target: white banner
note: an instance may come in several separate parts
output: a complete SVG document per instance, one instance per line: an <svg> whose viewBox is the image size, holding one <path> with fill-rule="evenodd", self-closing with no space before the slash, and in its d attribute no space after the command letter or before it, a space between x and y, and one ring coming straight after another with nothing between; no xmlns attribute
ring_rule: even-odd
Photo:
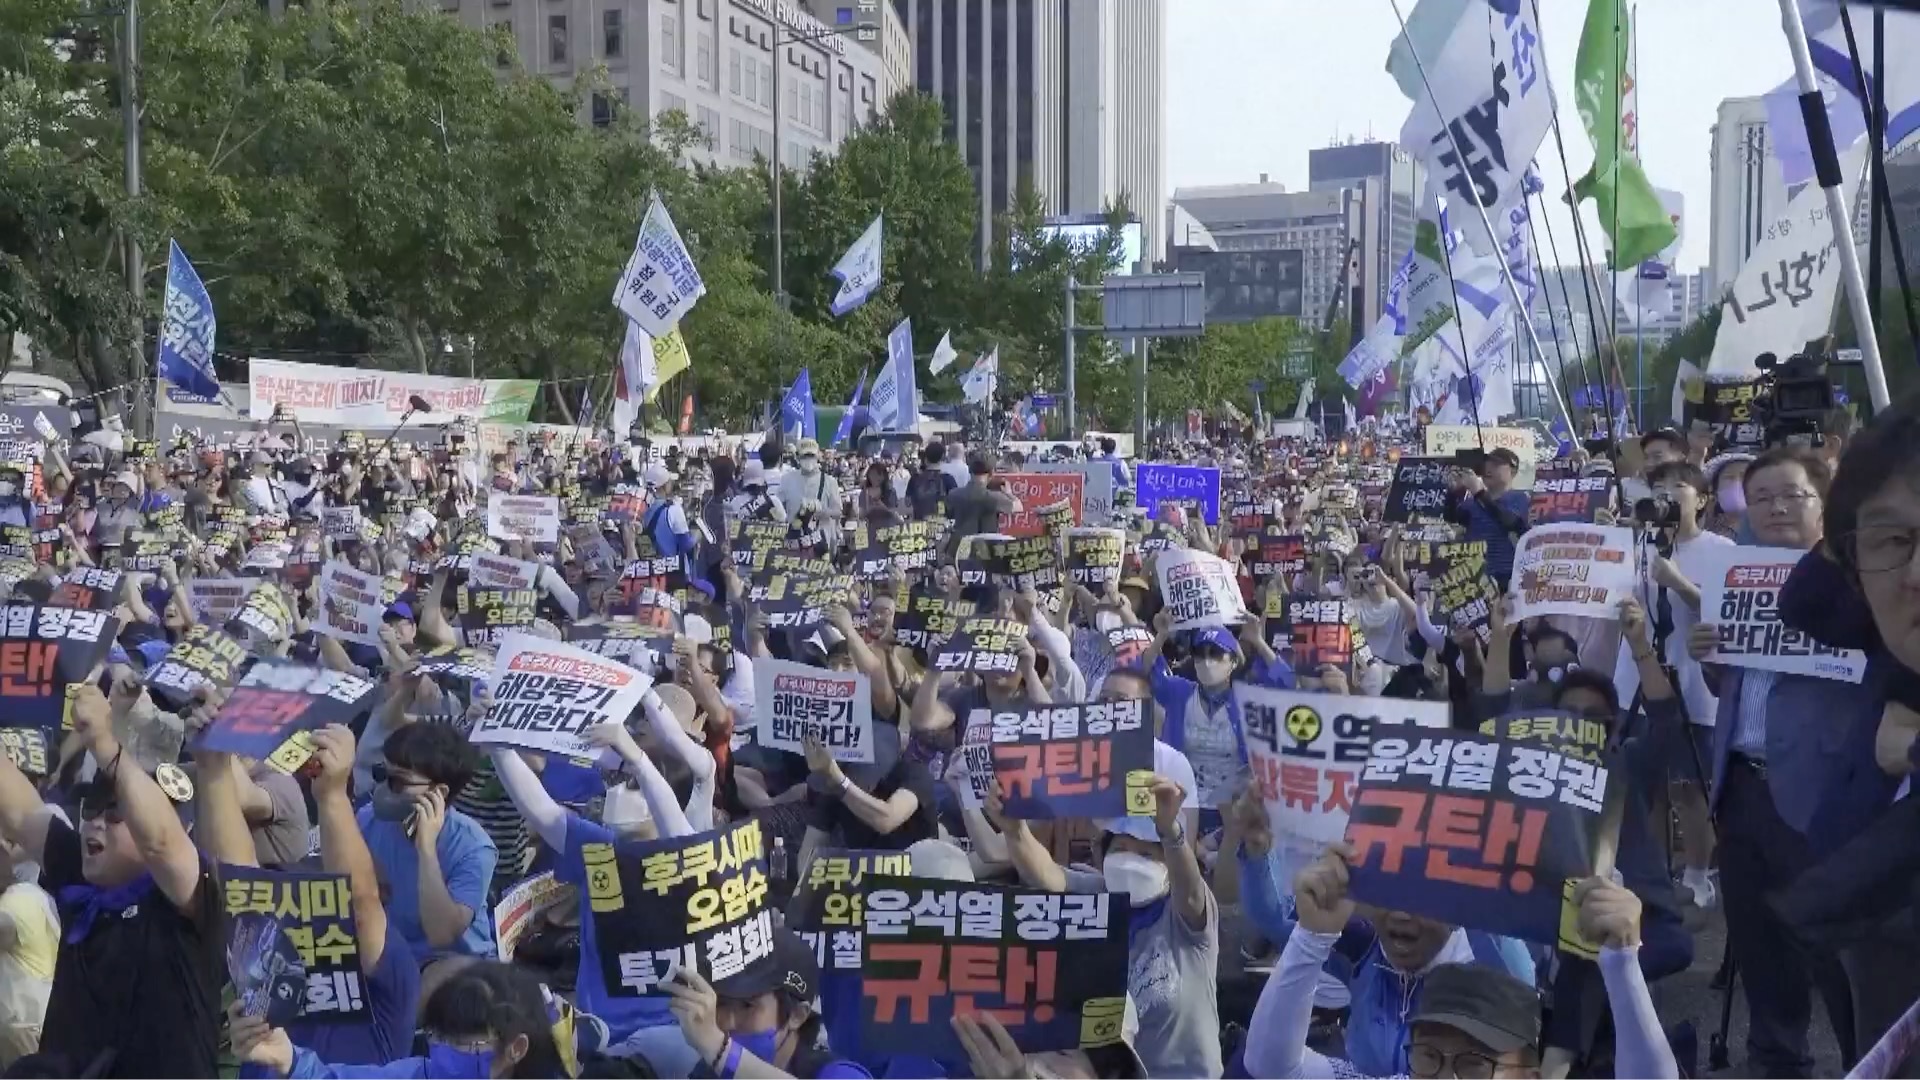
<svg viewBox="0 0 1920 1080"><path fill-rule="evenodd" d="M875 760L874 734L869 679L858 672L836 672L784 660L762 659L754 663L756 741L769 748L802 755L807 737L819 740L837 762L867 764Z"/></svg>
<svg viewBox="0 0 1920 1080"><path fill-rule="evenodd" d="M535 380L480 380L307 364L253 357L249 362L249 415L256 420L269 420L277 406L283 406L303 424L326 424L377 430L393 428L409 410L411 397L421 397L432 409L408 419L409 426L447 425L462 416L524 423L539 385Z"/></svg>
<svg viewBox="0 0 1920 1080"><path fill-rule="evenodd" d="M1513 620L1558 614L1616 621L1618 603L1632 594L1635 581L1634 538L1631 528L1568 524L1535 528L1518 538L1512 578Z"/></svg>
<svg viewBox="0 0 1920 1080"><path fill-rule="evenodd" d="M314 624L316 630L339 641L377 647L385 609L382 600L382 578L361 572L339 561L329 561L322 567L319 583L320 601Z"/></svg>
<svg viewBox="0 0 1920 1080"><path fill-rule="evenodd" d="M1708 661L1736 667L1859 683L1864 676L1867 660L1863 652L1832 648L1783 623L1778 608L1780 592L1792 570L1805 553L1794 549L1744 546L1712 546L1689 553L1686 569L1701 590L1701 621L1714 625L1718 636L1717 648Z"/></svg>
<svg viewBox="0 0 1920 1080"><path fill-rule="evenodd" d="M521 881L505 893L493 909L497 958L503 962L512 962L519 941L535 926L538 917L563 905L577 905L577 892L558 880L554 872L548 871Z"/></svg>
<svg viewBox="0 0 1920 1080"><path fill-rule="evenodd" d="M918 423L918 403L912 333L910 319L903 319L890 331L887 342L888 360L869 392L869 409L876 430L882 432L912 432Z"/></svg>
<svg viewBox="0 0 1920 1080"><path fill-rule="evenodd" d="M656 195L652 198L636 238L634 249L613 293L612 303L649 335L656 338L666 336L705 292L705 285L664 204Z"/></svg>
<svg viewBox="0 0 1920 1080"><path fill-rule="evenodd" d="M830 273L841 282L829 310L837 318L859 307L882 282L883 215L877 215L871 224L843 255Z"/></svg>
<svg viewBox="0 0 1920 1080"><path fill-rule="evenodd" d="M1239 689L1252 780L1265 804L1276 842L1315 853L1344 838L1350 808L1367 760L1373 732L1385 724L1444 729L1450 726L1450 703L1433 702L1300 692L1242 683Z"/></svg>
<svg viewBox="0 0 1920 1080"><path fill-rule="evenodd" d="M1045 474L1077 473L1083 477L1082 508L1081 521L1087 526L1104 526L1112 523L1112 517L1115 483L1113 462L1102 460L1055 462L1041 461L1030 453L1028 463L1020 468L1025 472ZM1043 447L1036 454L1051 448L1044 444L1035 444Z"/></svg>
<svg viewBox="0 0 1920 1080"><path fill-rule="evenodd" d="M951 331L944 333L940 341L936 346L931 359L930 370L931 374L939 374L957 359L958 354L951 343Z"/></svg>
<svg viewBox="0 0 1920 1080"><path fill-rule="evenodd" d="M540 568L538 564L486 552L475 552L469 567L469 583L472 587L517 590L529 590L534 588Z"/></svg>
<svg viewBox="0 0 1920 1080"><path fill-rule="evenodd" d="M624 722L652 684L648 676L628 666L605 659L583 649L516 631L504 636L493 674L492 702L485 715L475 724L469 740L478 745L504 745L573 758L591 758L597 754L584 738L585 729L607 722Z"/></svg>
<svg viewBox="0 0 1920 1080"><path fill-rule="evenodd" d="M964 400L971 405L990 401L997 385L999 357L997 345L989 353L978 358L964 379L962 386Z"/></svg>
<svg viewBox="0 0 1920 1080"><path fill-rule="evenodd" d="M359 540L361 523L359 507L355 505L340 507L326 507L322 509L323 535L334 540Z"/></svg>
<svg viewBox="0 0 1920 1080"><path fill-rule="evenodd" d="M945 775L964 809L982 809L996 781L991 748L992 736L991 712L986 709L974 709L964 721L964 731L958 747L949 755Z"/></svg>
<svg viewBox="0 0 1920 1080"><path fill-rule="evenodd" d="M560 500L553 496L518 496L493 493L487 502L487 530L490 537L505 540L520 539L549 544L557 543L561 524Z"/></svg>
<svg viewBox="0 0 1920 1080"><path fill-rule="evenodd" d="M1521 468L1513 484L1515 490L1530 490L1533 486L1538 447L1533 432L1525 428L1500 428L1486 426L1430 424L1425 430L1425 446L1427 456L1451 456L1461 450L1478 449L1484 444L1486 451L1503 448L1513 451L1521 462Z"/></svg>
<svg viewBox="0 0 1920 1080"><path fill-rule="evenodd" d="M1169 549L1158 556L1155 569L1174 630L1241 623L1250 617L1241 596L1234 566L1222 559L1192 549Z"/></svg>
<svg viewBox="0 0 1920 1080"><path fill-rule="evenodd" d="M186 583L187 597L189 607L197 623L210 626L221 626L236 614L254 589L262 583L259 579L229 577L225 578L194 578Z"/></svg>

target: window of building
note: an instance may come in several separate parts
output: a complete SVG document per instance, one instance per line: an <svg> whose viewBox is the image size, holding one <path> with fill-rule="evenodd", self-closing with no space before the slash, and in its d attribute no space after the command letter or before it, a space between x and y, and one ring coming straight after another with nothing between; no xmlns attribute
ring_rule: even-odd
<svg viewBox="0 0 1920 1080"><path fill-rule="evenodd" d="M608 59L618 59L624 56L624 30L622 20L623 12L615 7L603 11L603 56Z"/></svg>
<svg viewBox="0 0 1920 1080"><path fill-rule="evenodd" d="M720 130L720 120L718 111L708 106L697 106L697 123L701 131L704 143L709 150L714 150L719 146Z"/></svg>
<svg viewBox="0 0 1920 1080"><path fill-rule="evenodd" d="M663 90L660 96L660 106L659 111L663 113L677 111L683 115L687 114L687 102L683 97Z"/></svg>
<svg viewBox="0 0 1920 1080"><path fill-rule="evenodd" d="M714 43L712 35L701 33L696 39L696 75L698 82L710 88L714 86L717 74L714 53Z"/></svg>
<svg viewBox="0 0 1920 1080"><path fill-rule="evenodd" d="M549 62L555 64L566 64L569 58L569 49L567 16L563 14L554 14L548 16L549 36Z"/></svg>
<svg viewBox="0 0 1920 1080"><path fill-rule="evenodd" d="M807 123L807 118L804 112L803 96L801 84L804 80L799 77L789 77L786 87L786 99L783 105L788 116L798 123Z"/></svg>
<svg viewBox="0 0 1920 1080"><path fill-rule="evenodd" d="M697 0L697 12L700 18L710 20L714 19L714 0Z"/></svg>
<svg viewBox="0 0 1920 1080"><path fill-rule="evenodd" d="M496 64L501 67L508 67L514 62L516 45L512 22L508 19L492 23L492 28L498 41L498 52L496 56Z"/></svg>
<svg viewBox="0 0 1920 1080"><path fill-rule="evenodd" d="M613 122L615 114L614 101L606 94L596 92L591 95L591 122L594 127L599 128L610 126Z"/></svg>
<svg viewBox="0 0 1920 1080"><path fill-rule="evenodd" d="M461 6L461 0L441 0L441 6L444 12L458 12Z"/></svg>
<svg viewBox="0 0 1920 1080"><path fill-rule="evenodd" d="M732 94L737 96L742 94L743 82L743 70L741 53L737 47L729 47L729 89Z"/></svg>
<svg viewBox="0 0 1920 1080"><path fill-rule="evenodd" d="M664 70L677 74L682 72L682 63L679 36L679 18L675 15L664 13L661 17L661 44L662 54L661 65Z"/></svg>

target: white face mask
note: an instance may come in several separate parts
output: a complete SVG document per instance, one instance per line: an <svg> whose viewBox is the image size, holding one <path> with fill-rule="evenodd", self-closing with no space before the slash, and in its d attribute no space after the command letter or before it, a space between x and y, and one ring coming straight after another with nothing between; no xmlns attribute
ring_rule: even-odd
<svg viewBox="0 0 1920 1080"><path fill-rule="evenodd" d="M1231 679L1235 665L1232 657L1208 657L1196 659L1194 664L1196 679L1204 687L1212 688L1224 685Z"/></svg>
<svg viewBox="0 0 1920 1080"><path fill-rule="evenodd" d="M1100 611L1094 615L1094 627L1102 633L1106 633L1119 628L1123 625L1123 620L1117 612L1107 611Z"/></svg>
<svg viewBox="0 0 1920 1080"><path fill-rule="evenodd" d="M799 467L801 472L806 475L813 475L819 471L819 459L812 457L803 457L799 459Z"/></svg>
<svg viewBox="0 0 1920 1080"><path fill-rule="evenodd" d="M1144 906L1169 892L1168 872L1164 864L1139 854L1122 851L1109 853L1103 863L1103 879L1109 891L1125 893L1134 907Z"/></svg>

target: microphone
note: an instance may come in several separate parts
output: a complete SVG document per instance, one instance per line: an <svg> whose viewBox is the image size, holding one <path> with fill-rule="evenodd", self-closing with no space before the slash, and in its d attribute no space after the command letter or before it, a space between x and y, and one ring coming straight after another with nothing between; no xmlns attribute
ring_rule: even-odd
<svg viewBox="0 0 1920 1080"><path fill-rule="evenodd" d="M383 442L371 457L376 458L389 448L399 432L413 415L433 412L429 402L419 395L409 395L409 407Z"/></svg>

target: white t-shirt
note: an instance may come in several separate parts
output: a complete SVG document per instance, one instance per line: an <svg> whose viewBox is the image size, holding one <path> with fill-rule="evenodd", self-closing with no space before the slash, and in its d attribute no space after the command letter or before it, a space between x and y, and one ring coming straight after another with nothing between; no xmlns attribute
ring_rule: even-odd
<svg viewBox="0 0 1920 1080"><path fill-rule="evenodd" d="M1701 666L1688 655L1686 643L1689 632L1700 620L1699 614L1680 597L1668 591L1673 627L1667 639L1665 661L1677 674L1679 689L1690 723L1712 728L1717 712L1717 700L1707 687ZM1714 533L1703 533L1698 537L1676 543L1672 562L1698 587L1700 577L1689 570L1690 556L1706 549L1732 545L1733 541ZM1631 702L1639 688L1638 670L1628 650L1621 649L1616 668L1616 682L1623 706ZM1642 581L1635 594L1648 612L1650 632L1657 615L1658 588L1647 581Z"/></svg>
<svg viewBox="0 0 1920 1080"><path fill-rule="evenodd" d="M1348 602L1365 636L1367 645L1373 654L1387 664L1396 667L1416 662L1408 647L1410 628L1406 622L1405 613L1397 600L1390 595L1377 603L1363 594L1349 598Z"/></svg>

